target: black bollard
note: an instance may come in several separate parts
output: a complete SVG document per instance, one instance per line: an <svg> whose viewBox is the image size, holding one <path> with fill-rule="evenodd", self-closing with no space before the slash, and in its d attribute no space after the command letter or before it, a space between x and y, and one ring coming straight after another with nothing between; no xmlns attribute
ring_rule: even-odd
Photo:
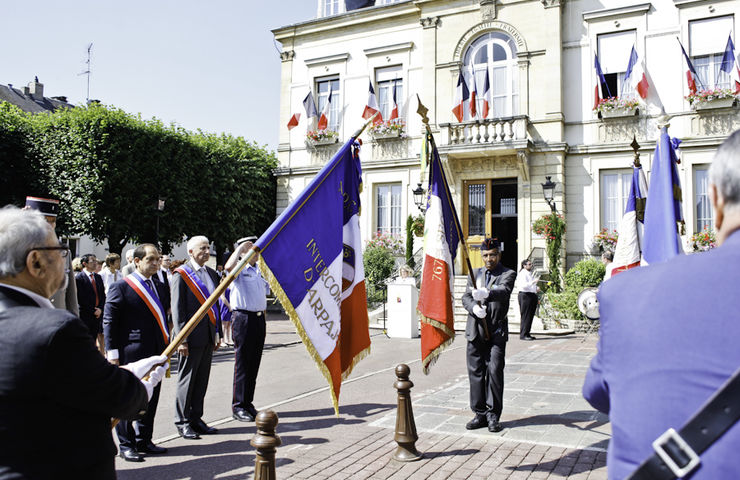
<svg viewBox="0 0 740 480"><path fill-rule="evenodd" d="M416 450L415 443L418 438L413 414L410 391L414 384L409 379L410 368L404 364L399 364L395 369L397 380L394 385L398 392L397 397L397 418L394 439L398 445L392 456L394 460L405 462L417 461L421 459L422 455Z"/></svg>
<svg viewBox="0 0 740 480"><path fill-rule="evenodd" d="M270 410L259 412L255 420L257 428L257 432L250 443L256 449L255 468L254 480L276 480L275 459L276 447L281 445L281 438L275 434L275 430L278 423L278 417L276 413Z"/></svg>

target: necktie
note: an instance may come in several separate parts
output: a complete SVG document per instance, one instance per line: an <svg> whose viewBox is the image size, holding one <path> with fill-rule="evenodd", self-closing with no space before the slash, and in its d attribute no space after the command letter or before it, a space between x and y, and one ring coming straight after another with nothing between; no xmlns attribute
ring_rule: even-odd
<svg viewBox="0 0 740 480"><path fill-rule="evenodd" d="M90 277L90 278L95 295L95 306L97 307L99 304L99 297L97 288L94 276L91 272Z"/></svg>
<svg viewBox="0 0 740 480"><path fill-rule="evenodd" d="M147 279L146 282L147 285L151 290L158 299L158 293L154 286L154 285L151 279Z"/></svg>

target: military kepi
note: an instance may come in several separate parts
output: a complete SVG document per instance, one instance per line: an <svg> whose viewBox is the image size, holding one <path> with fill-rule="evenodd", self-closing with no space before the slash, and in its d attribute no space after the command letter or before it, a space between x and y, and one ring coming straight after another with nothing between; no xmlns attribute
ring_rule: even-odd
<svg viewBox="0 0 740 480"><path fill-rule="evenodd" d="M482 242L480 246L480 249L484 251L488 250L499 249L500 249L500 241L496 238L487 238L482 241Z"/></svg>
<svg viewBox="0 0 740 480"><path fill-rule="evenodd" d="M59 210L59 200L37 197L27 196L25 206L40 211L43 215L53 217L57 217Z"/></svg>

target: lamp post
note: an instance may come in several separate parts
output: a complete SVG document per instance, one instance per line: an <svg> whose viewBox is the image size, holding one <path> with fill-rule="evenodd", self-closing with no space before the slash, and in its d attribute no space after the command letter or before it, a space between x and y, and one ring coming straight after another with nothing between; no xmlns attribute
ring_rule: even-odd
<svg viewBox="0 0 740 480"><path fill-rule="evenodd" d="M552 213L557 213L557 211L554 199L554 191L557 183L551 181L551 177L546 175L546 182L542 184L543 195L548 205L550 206Z"/></svg>
<svg viewBox="0 0 740 480"><path fill-rule="evenodd" d="M419 210L424 211L424 202L425 190L422 188L421 183L417 183L417 188L412 191L414 199L415 204Z"/></svg>
<svg viewBox="0 0 740 480"><path fill-rule="evenodd" d="M155 244L160 249L159 240L159 230L160 218L161 214L164 210L165 207L166 197L159 196L157 201L155 213L156 221Z"/></svg>

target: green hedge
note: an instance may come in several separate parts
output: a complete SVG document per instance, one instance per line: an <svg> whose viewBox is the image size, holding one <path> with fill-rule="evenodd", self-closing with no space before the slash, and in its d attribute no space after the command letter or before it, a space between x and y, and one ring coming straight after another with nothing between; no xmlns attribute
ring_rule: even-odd
<svg viewBox="0 0 740 480"><path fill-rule="evenodd" d="M577 297L584 288L591 287L598 287L602 281L605 273L605 267L600 261L593 259L586 259L578 262L565 274L565 290L561 293L548 292L547 295L553 307L561 313L564 318L579 320L584 318L577 306Z"/></svg>

